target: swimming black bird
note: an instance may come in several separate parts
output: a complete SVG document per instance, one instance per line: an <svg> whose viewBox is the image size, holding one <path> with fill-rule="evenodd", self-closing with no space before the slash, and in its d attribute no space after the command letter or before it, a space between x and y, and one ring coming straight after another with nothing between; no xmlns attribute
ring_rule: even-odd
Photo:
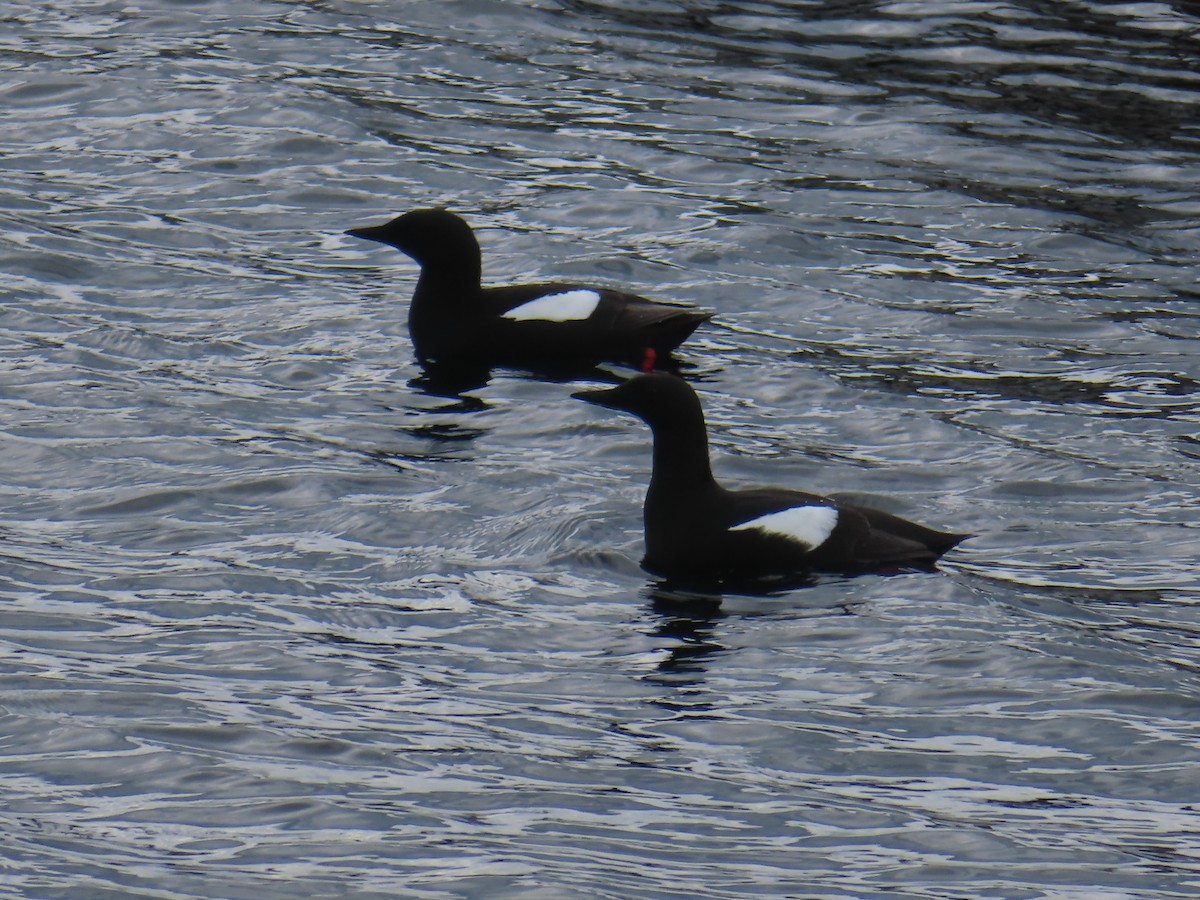
<svg viewBox="0 0 1200 900"><path fill-rule="evenodd" d="M653 431L653 471L644 506L645 557L642 564L648 571L680 582L738 588L768 587L815 572L850 574L907 570L932 570L938 557L971 535L940 532L876 509L847 504L824 496L777 488L729 490L717 483L711 471L705 421L699 399L689 384L672 374L658 373L635 376L610 389L581 391L572 395L593 404L628 412L644 420Z"/></svg>
<svg viewBox="0 0 1200 900"><path fill-rule="evenodd" d="M664 304L613 289L562 282L530 284L486 288L481 286L481 251L472 230L462 218L444 209L413 210L382 225L350 229L346 234L391 245L416 261L422 268L409 310L409 326L417 357L423 364L594 364L604 360L633 362L645 369L667 356L713 314L690 307Z"/></svg>

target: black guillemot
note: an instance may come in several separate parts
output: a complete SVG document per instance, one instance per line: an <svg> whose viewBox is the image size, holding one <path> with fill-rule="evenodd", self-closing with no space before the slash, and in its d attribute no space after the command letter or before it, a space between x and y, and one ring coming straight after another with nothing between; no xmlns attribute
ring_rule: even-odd
<svg viewBox="0 0 1200 900"><path fill-rule="evenodd" d="M409 329L418 360L425 364L544 363L594 364L601 361L631 361L648 370L667 356L713 314L692 307L669 305L608 288L568 283L542 283L483 288L481 284L481 251L471 227L460 217L444 209L422 209L409 212L384 224L347 230L346 234L391 245L417 262L421 270L409 311Z"/></svg>
<svg viewBox="0 0 1200 900"><path fill-rule="evenodd" d="M938 557L971 535L940 532L876 509L852 505L822 496L786 489L728 490L716 482L711 471L705 420L698 396L688 383L669 373L637 375L610 389L581 391L571 395L596 405L629 412L645 421L653 431L653 469L644 505L645 556L642 565L647 571L679 582L733 589L769 588L817 572L848 574L910 570L931 571Z"/></svg>

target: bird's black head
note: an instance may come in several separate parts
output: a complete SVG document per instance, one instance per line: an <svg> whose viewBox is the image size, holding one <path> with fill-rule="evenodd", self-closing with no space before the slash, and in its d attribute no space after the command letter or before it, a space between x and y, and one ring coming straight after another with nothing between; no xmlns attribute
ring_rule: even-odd
<svg viewBox="0 0 1200 900"><path fill-rule="evenodd" d="M447 267L478 267L480 253L479 246L469 225L461 218L444 208L412 210L382 225L349 229L345 234L386 244L403 252L422 266Z"/></svg>
<svg viewBox="0 0 1200 900"><path fill-rule="evenodd" d="M689 384L677 376L666 373L653 373L635 376L610 389L581 391L571 396L596 405L628 412L640 418L653 428L682 428L703 422L703 414L698 397Z"/></svg>

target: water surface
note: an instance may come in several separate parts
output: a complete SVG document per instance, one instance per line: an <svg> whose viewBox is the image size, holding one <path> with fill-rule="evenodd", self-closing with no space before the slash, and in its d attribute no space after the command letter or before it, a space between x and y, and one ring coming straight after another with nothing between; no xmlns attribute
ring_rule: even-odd
<svg viewBox="0 0 1200 900"><path fill-rule="evenodd" d="M1200 21L1186 4L632 2L33 3L13 0L0 31L0 243L3 489L0 537L1 884L8 895L45 898L492 897L1184 898L1200 890L1199 540L1200 311L1194 266L1200 239ZM640 505L649 469L648 435L640 423L569 399L590 382L499 369L480 387L449 397L422 381L403 322L416 268L398 253L343 236L343 230L427 204L453 207L478 227L490 283L558 277L623 286L718 312L681 356L708 412L718 475L728 482L854 493L936 527L977 532L936 574L832 580L787 595L708 602L663 592L641 569Z"/></svg>

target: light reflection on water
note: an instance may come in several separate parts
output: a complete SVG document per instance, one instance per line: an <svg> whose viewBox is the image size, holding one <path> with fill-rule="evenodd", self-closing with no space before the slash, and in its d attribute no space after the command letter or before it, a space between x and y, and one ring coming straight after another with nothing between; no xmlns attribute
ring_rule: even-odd
<svg viewBox="0 0 1200 900"><path fill-rule="evenodd" d="M14 894L43 897L492 896L1185 897L1196 893L1197 547L1196 43L1200 21L1178 5L540 3L274 4L246 1L232 6L15 4L5 28L0 254L5 471L0 689L5 883ZM649 435L635 422L599 416L567 396L578 382L503 370L461 392L417 370L402 322L416 269L398 254L341 237L349 225L442 202L477 224L490 281L555 277L610 282L719 311L684 352L685 372L701 389L722 479L858 493L934 525L978 532L936 575L821 581L803 592L709 602L664 591L637 568Z"/></svg>

